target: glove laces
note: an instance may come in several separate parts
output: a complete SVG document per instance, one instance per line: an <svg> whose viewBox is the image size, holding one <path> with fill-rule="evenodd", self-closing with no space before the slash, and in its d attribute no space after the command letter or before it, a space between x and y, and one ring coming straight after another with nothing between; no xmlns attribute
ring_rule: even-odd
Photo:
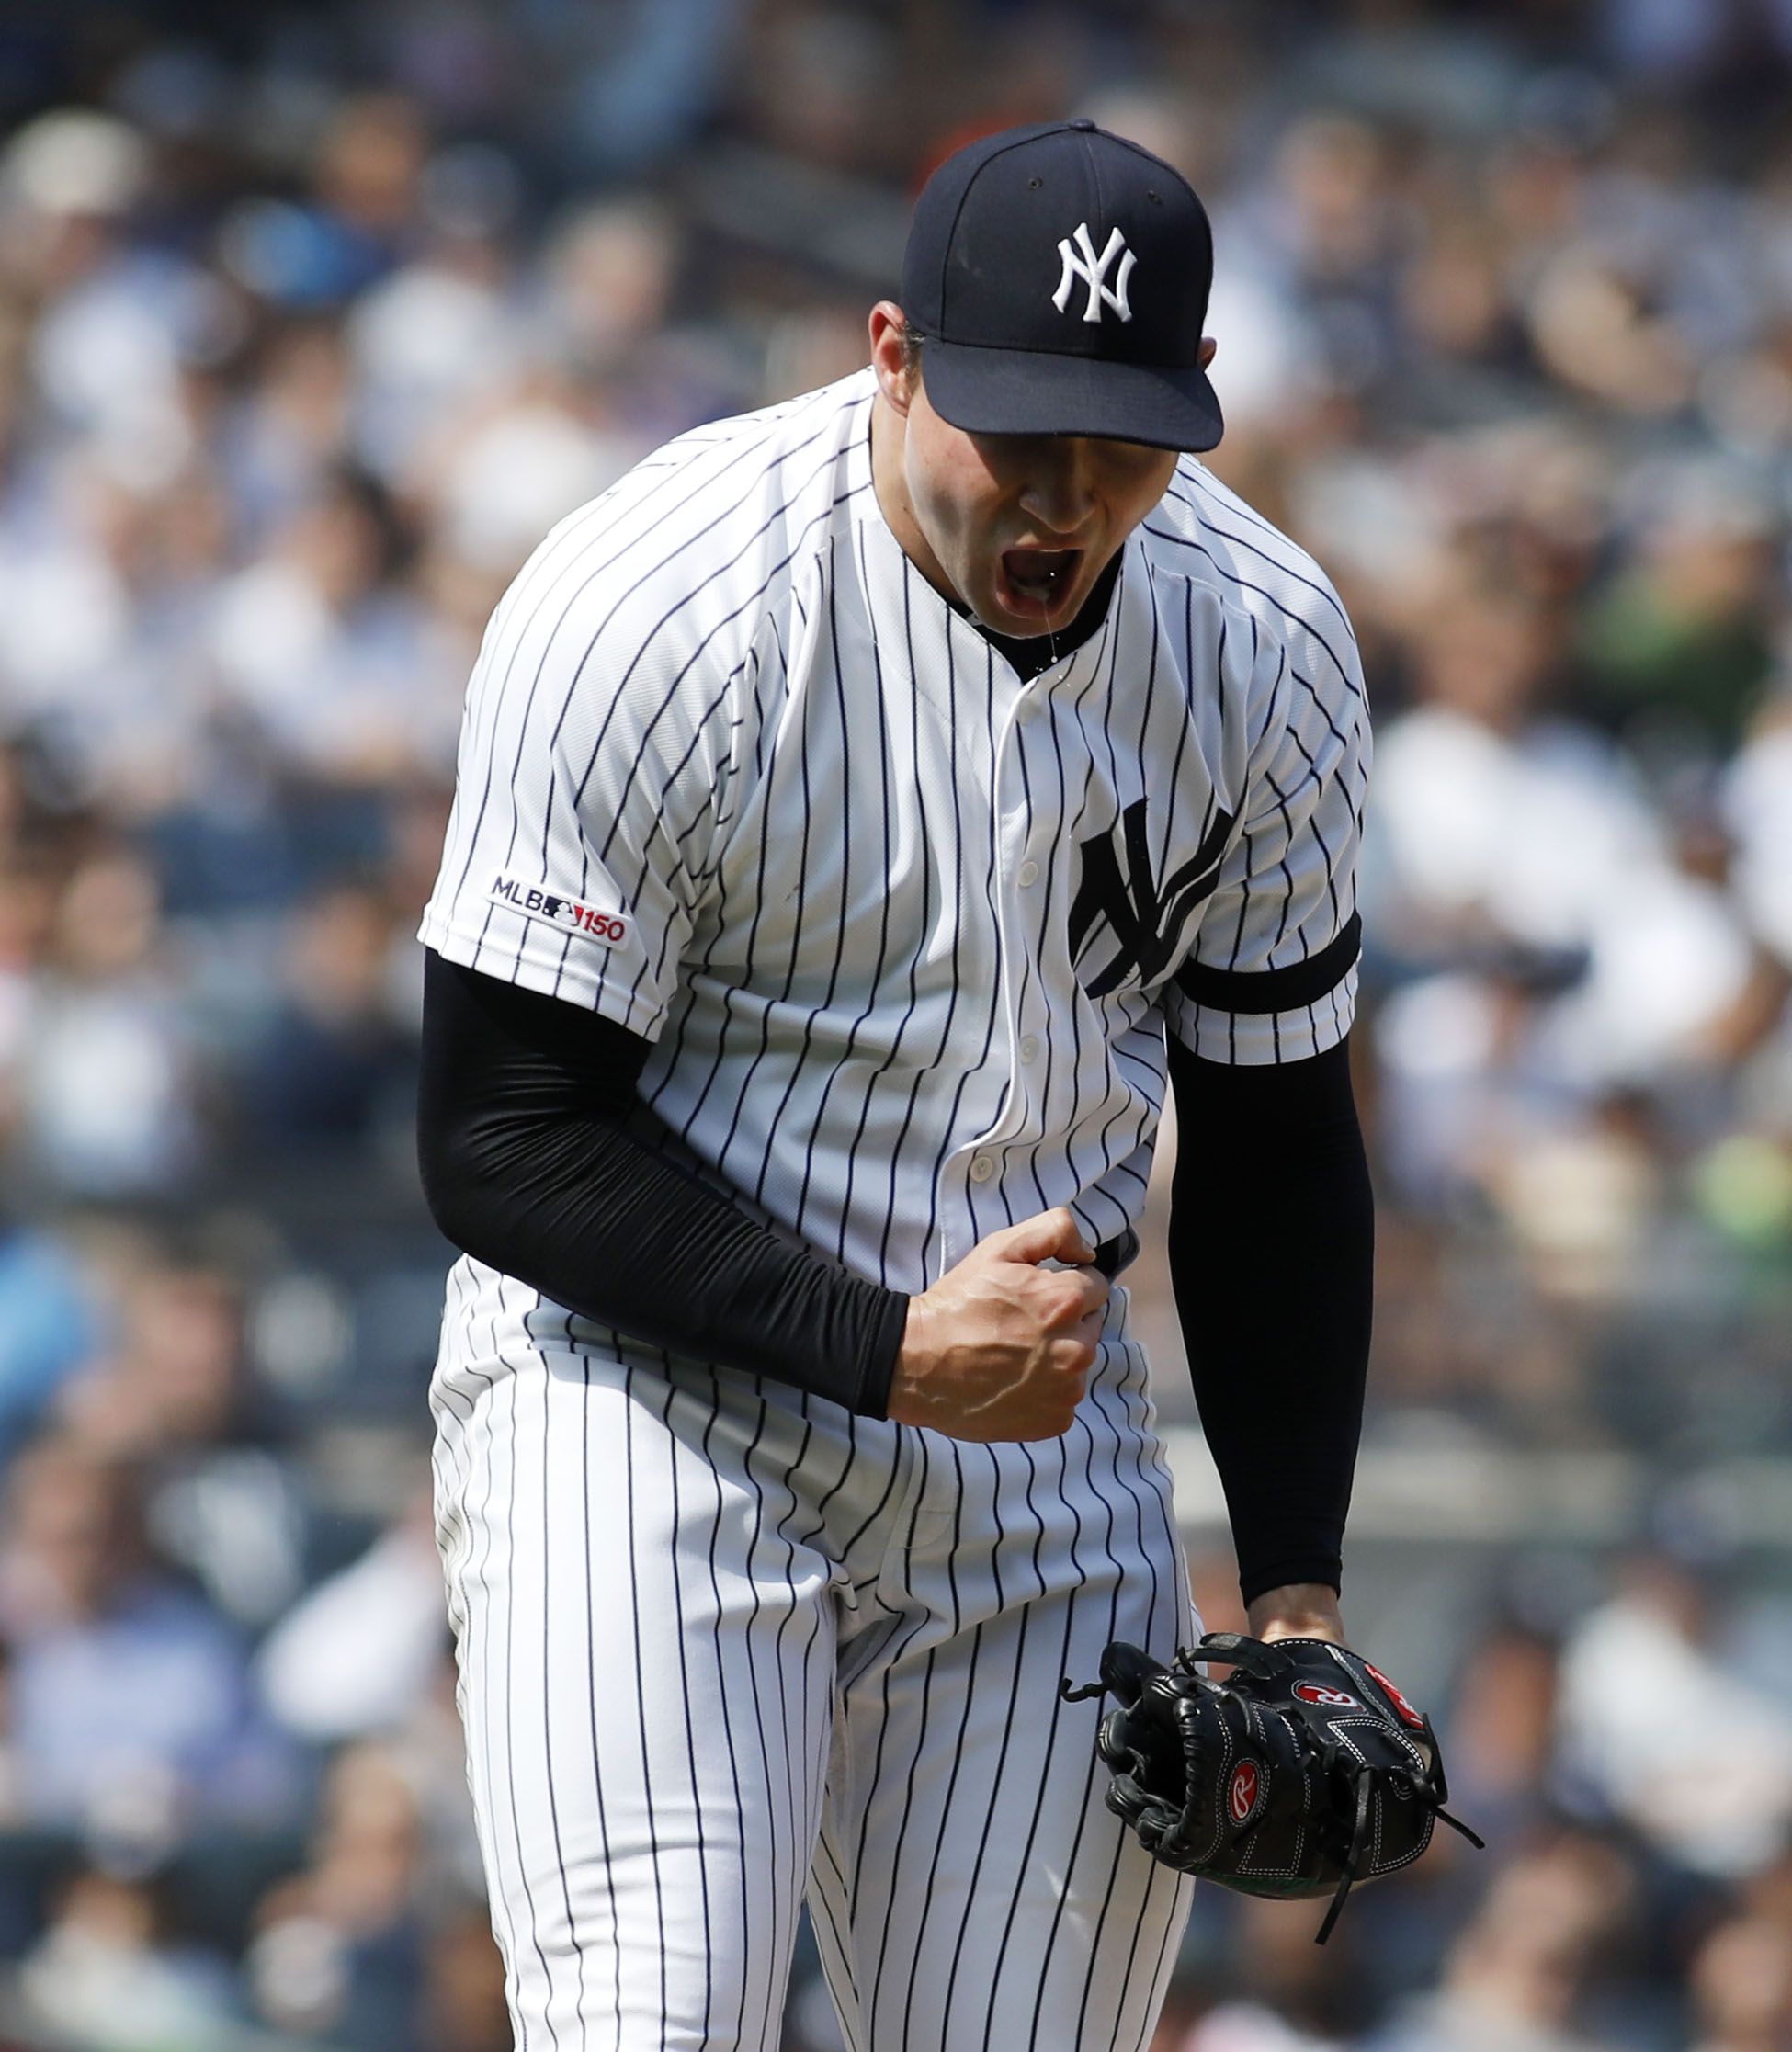
<svg viewBox="0 0 1792 2052"><path fill-rule="evenodd" d="M1373 1791L1371 1776L1360 1769L1353 1776L1355 1799L1355 1816L1339 1883L1314 1941L1322 1945L1329 1937L1358 1876ZM1423 1780L1409 1774L1406 1779L1410 1794L1479 1850L1485 1850L1485 1840L1444 1807L1447 1790L1429 1774ZM1322 1759L1323 1771L1330 1772L1339 1758L1339 1750L1334 1741L1327 1741Z"/></svg>

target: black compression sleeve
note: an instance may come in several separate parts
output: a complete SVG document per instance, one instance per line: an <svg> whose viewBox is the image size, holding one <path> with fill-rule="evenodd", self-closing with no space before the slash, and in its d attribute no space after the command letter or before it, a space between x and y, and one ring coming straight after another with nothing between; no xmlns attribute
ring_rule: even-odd
<svg viewBox="0 0 1792 2052"><path fill-rule="evenodd" d="M1173 1281L1204 1429L1224 1487L1246 1604L1269 1589L1301 1582L1340 1586L1342 1541L1360 1433L1371 1323L1374 1207L1344 1044L1315 1058L1278 1066L1238 1067L1199 1060L1171 1037L1169 1061L1179 1133L1168 1242Z"/></svg>
<svg viewBox="0 0 1792 2052"><path fill-rule="evenodd" d="M641 1103L636 1086L651 1048L641 1037L580 1008L450 963L426 951L418 1153L425 1194L437 1224L454 1244L568 1308L646 1343L707 1362L765 1375L880 1418L902 1335L909 1300L781 1239L663 1152L665 1129Z"/></svg>

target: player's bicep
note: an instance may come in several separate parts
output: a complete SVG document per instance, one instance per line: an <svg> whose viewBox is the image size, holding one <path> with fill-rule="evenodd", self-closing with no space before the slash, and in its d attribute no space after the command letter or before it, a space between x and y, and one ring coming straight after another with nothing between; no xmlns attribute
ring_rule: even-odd
<svg viewBox="0 0 1792 2052"><path fill-rule="evenodd" d="M557 616L550 579L533 606L512 605L480 655L462 730L455 803L439 878L420 935L448 960L586 1007L650 1039L662 1028L699 907L729 732L729 687L663 631L640 637L589 588Z"/></svg>
<svg viewBox="0 0 1792 2052"><path fill-rule="evenodd" d="M1353 1024L1361 931L1356 907L1356 866L1369 756L1369 726L1353 648L1346 645L1352 671L1333 675L1330 690L1290 663L1282 681L1287 717L1253 778L1250 801L1190 952L1164 996L1168 1028L1185 1047L1208 1060L1252 1065L1302 1060L1338 1044Z"/></svg>

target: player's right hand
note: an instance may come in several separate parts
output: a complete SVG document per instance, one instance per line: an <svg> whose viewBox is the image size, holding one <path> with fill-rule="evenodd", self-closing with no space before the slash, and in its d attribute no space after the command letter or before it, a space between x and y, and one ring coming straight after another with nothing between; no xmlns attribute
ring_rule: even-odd
<svg viewBox="0 0 1792 2052"><path fill-rule="evenodd" d="M1070 1212L1061 1207L992 1234L929 1288L912 1298L886 1412L890 1419L973 1442L1031 1441L1058 1437L1068 1430L1096 1355L1109 1287ZM1060 1270L1041 1267L1048 1259L1072 1264Z"/></svg>

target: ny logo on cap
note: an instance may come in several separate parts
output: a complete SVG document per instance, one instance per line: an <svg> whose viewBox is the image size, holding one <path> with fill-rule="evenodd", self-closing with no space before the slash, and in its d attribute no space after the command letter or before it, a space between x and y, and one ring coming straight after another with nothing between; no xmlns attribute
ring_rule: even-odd
<svg viewBox="0 0 1792 2052"><path fill-rule="evenodd" d="M1073 280L1080 278L1089 289L1082 318L1084 323L1099 323L1104 302L1114 309L1123 323L1132 319L1128 298L1129 279L1137 259L1117 226L1112 229L1105 249L1097 259L1086 221L1079 224L1072 237L1061 238L1058 244L1063 269L1051 300L1060 312L1064 312L1072 294ZM1107 274L1117 255L1120 259L1114 285L1107 284Z"/></svg>

